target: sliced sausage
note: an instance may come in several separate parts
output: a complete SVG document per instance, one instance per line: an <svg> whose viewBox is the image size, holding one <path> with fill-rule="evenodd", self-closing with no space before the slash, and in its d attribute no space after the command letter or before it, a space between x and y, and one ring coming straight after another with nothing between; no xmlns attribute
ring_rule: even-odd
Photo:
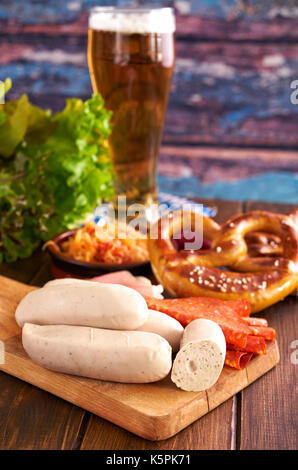
<svg viewBox="0 0 298 470"><path fill-rule="evenodd" d="M189 324L185 329L181 342L181 347L174 361L171 376L172 381L180 388L187 391L201 391L210 388L218 379L224 365L226 350L226 345L225 338L221 329L216 322L206 319L196 319Z"/></svg>

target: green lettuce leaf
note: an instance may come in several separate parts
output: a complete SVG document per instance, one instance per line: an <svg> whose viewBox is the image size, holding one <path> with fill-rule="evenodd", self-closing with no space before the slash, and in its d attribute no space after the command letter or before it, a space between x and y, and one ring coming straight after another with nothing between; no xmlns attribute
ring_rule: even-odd
<svg viewBox="0 0 298 470"><path fill-rule="evenodd" d="M46 241L62 231L76 227L83 223L101 201L109 201L114 194L112 185L113 173L107 139L111 131L110 121L111 113L105 109L102 97L95 93L87 102L74 98L68 99L64 110L53 115L29 103L27 96L23 95L18 101L5 103L0 110L0 261L12 261L16 259L29 256L41 241Z"/></svg>

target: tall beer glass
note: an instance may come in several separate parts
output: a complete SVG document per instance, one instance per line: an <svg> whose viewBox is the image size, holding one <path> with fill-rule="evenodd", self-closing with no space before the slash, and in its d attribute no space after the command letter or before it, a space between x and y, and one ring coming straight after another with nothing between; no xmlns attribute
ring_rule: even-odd
<svg viewBox="0 0 298 470"><path fill-rule="evenodd" d="M148 206L157 199L157 187L156 176L159 148L161 139L175 59L175 45L174 41L175 21L173 10L169 8L148 9L143 8L131 9L124 9L112 7L96 7L91 10L89 21L88 60L93 90L102 94L107 109L112 110L112 132L109 140L115 172L115 194L126 196L127 204L138 203Z"/></svg>

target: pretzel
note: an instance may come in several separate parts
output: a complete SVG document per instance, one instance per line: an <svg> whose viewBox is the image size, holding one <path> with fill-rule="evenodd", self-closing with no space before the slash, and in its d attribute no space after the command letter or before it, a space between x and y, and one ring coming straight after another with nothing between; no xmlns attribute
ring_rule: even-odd
<svg viewBox="0 0 298 470"><path fill-rule="evenodd" d="M296 227L298 228L298 207L292 211L289 215L293 221Z"/></svg>
<svg viewBox="0 0 298 470"><path fill-rule="evenodd" d="M251 232L245 235L245 239L248 248L247 253L243 258L232 265L233 269L241 272L250 271L253 267L257 268L260 263L254 258L265 257L271 257L271 262L273 257L282 256L283 250L283 246L281 238L279 236L272 233L260 232ZM298 208L289 214L298 231ZM261 261L264 265L269 259Z"/></svg>
<svg viewBox="0 0 298 470"><path fill-rule="evenodd" d="M155 233L157 237L148 239L148 243L151 266L156 278L170 294L176 297L198 297L203 296L220 298L224 300L245 298L251 303L251 312L257 312L277 302L285 297L298 287L298 231L293 221L289 216L261 211L255 211L233 217L221 226L207 217L194 213L189 213L191 229L203 222L204 236L213 241L210 250L186 250L176 251L172 239L173 234L180 228L183 221L181 211L168 213L158 221ZM262 232L271 233L281 238L282 246L282 256L247 258L247 244L245 240L245 235L251 232ZM223 270L223 267L231 266L237 269L243 260L250 265L247 272L238 272Z"/></svg>
<svg viewBox="0 0 298 470"><path fill-rule="evenodd" d="M282 245L280 237L272 234L268 234L263 232L253 232L249 233L245 236L245 240L247 244L248 250L248 255L251 257L266 256L270 255L273 256L282 254Z"/></svg>
<svg viewBox="0 0 298 470"><path fill-rule="evenodd" d="M248 233L245 237L248 247L248 254L252 257L260 256L277 255L282 255L282 243L280 238L276 235L263 232L251 232L253 233ZM298 208L288 214L291 218L298 229Z"/></svg>

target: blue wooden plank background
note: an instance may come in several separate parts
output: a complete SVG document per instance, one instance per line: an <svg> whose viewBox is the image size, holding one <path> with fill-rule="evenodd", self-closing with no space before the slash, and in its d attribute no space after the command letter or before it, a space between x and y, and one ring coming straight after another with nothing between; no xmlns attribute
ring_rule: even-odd
<svg viewBox="0 0 298 470"><path fill-rule="evenodd" d="M1 19L9 20L10 19L30 24L42 23L46 24L51 23L53 24L64 23L75 20L83 11L87 11L92 7L96 5L139 6L170 6L176 8L177 11L183 14L195 14L200 15L205 18L214 18L227 20L238 18L245 18L251 21L268 20L270 21L278 17L289 19L298 17L298 5L296 0L252 0L245 1L237 0L124 0L106 0L102 1L98 0L71 0L63 2L60 0L14 0L13 2L9 0L1 0L0 9Z"/></svg>
<svg viewBox="0 0 298 470"><path fill-rule="evenodd" d="M291 83L298 78L298 2L294 0L247 0L156 0L149 2L138 0L101 1L95 0L71 0L64 2L57 0L0 1L0 80L10 76L15 84L8 98L14 99L26 91L34 103L55 110L61 109L67 96L88 97L92 92L86 59L88 10L95 5L161 5L175 7L177 19L177 59L164 132L163 144L172 148L172 156L161 154L160 167L160 185L163 190L190 195L236 199L262 199L298 203L298 159L293 154L298 148L297 116L298 105L291 101ZM242 157L232 159L226 154L218 158L205 158L200 151L200 159L181 155L180 146L239 148L256 148L256 158L249 161ZM287 149L292 155L288 160L284 155L271 161L258 154L258 149ZM189 170L173 175L172 165Z"/></svg>

